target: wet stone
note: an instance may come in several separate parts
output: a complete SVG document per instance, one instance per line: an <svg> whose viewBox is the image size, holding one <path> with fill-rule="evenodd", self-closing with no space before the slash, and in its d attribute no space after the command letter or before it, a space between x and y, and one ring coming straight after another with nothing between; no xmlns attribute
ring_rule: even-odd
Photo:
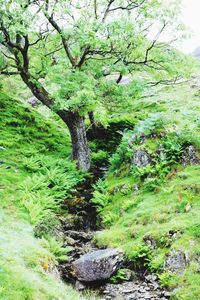
<svg viewBox="0 0 200 300"><path fill-rule="evenodd" d="M107 279L111 277L113 273L117 271L123 261L123 254L118 251L119 250L113 249L106 249L104 250L99 250L88 253L80 257L80 258L76 260L72 263L73 273L76 278L81 281L87 282L98 281Z"/></svg>

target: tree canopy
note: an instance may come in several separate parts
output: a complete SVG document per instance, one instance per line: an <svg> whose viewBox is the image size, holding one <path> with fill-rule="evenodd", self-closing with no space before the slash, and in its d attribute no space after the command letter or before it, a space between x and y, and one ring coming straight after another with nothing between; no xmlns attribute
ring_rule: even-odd
<svg viewBox="0 0 200 300"><path fill-rule="evenodd" d="M177 80L183 71L177 67L181 56L177 54L171 44L184 34L183 26L176 20L179 12L179 1L169 0L164 1L154 0L87 0L81 1L33 0L1 1L0 18L1 74L8 75L19 75L32 92L40 101L58 114L69 127L72 138L72 145L82 135L82 140L86 141L82 134L75 133L76 129L70 127L75 117L83 118L86 114L94 111L97 106L102 108L112 100L117 108L119 103L123 104L123 98L130 99L136 97L141 87L136 81L132 81L128 92L118 86L124 76L131 75L141 70L157 73L157 80ZM169 37L169 42L162 42L162 34ZM80 121L75 126L84 128L84 120ZM74 158L80 160L75 153L80 147L76 146L74 150ZM110 82L108 75L115 74L114 79ZM85 155L89 156L89 151L85 145ZM125 91L128 98L123 96ZM109 97L111 91L114 96Z"/></svg>

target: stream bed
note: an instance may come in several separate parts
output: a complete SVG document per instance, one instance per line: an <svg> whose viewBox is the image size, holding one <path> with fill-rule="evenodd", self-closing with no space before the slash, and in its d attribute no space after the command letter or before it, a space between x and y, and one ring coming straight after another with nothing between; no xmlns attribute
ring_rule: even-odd
<svg viewBox="0 0 200 300"><path fill-rule="evenodd" d="M156 275L149 273L146 269L138 270L134 270L130 263L124 260L119 268L128 269L126 278L116 283L112 283L109 279L105 280L100 280L92 282L83 282L78 280L74 274L73 263L86 254L90 254L96 251L98 252L99 248L94 244L93 239L96 233L102 229L98 226L96 209L95 208L90 201L92 197L93 187L94 182L88 181L80 187L67 208L72 216L68 218L61 217L60 220L62 225L62 229L59 233L64 240L65 246L70 246L71 250L69 254L70 258L67 262L64 262L59 265L59 272L61 277L65 282L70 283L75 287L75 289L83 293L88 290L97 294L99 299L106 300L112 299L133 300L141 300L145 299L154 300L166 300L170 298L170 293L159 285ZM102 173L100 175L97 177L102 177Z"/></svg>

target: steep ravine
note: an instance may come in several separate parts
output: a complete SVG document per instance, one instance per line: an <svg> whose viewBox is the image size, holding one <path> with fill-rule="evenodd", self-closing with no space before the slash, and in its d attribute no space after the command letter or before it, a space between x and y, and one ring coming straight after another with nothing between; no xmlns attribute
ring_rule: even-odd
<svg viewBox="0 0 200 300"><path fill-rule="evenodd" d="M62 228L62 237L64 238L66 246L71 246L70 258L67 262L59 264L59 269L61 276L64 281L69 282L81 293L87 290L94 291L100 299L118 299L129 300L133 299L138 300L146 299L155 300L161 299L164 300L170 298L170 293L162 288L160 286L156 276L154 274L150 274L146 269L135 270L131 262L126 261L125 257L120 265L120 269L125 269L126 271L123 279L118 282L114 283L110 279L91 282L83 282L78 280L74 274L73 263L83 255L93 253L99 249L92 239L98 231L103 230L98 223L98 218L96 210L91 201L94 181L103 176L104 169L98 171L92 180L87 180L83 185L79 187L78 192L74 196L68 208L69 212L71 213L71 217L67 218L61 218ZM101 259L97 254L97 259L95 263L101 268ZM116 271L112 273L116 275Z"/></svg>

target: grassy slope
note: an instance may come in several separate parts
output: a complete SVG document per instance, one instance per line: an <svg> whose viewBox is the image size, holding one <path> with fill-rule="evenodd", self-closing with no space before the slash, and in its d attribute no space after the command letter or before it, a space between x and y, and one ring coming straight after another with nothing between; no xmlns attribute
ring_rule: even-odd
<svg viewBox="0 0 200 300"><path fill-rule="evenodd" d="M199 165L183 167L182 165L174 165L176 170L173 175L173 166L171 176L163 180L159 187L152 191L145 187L143 182L139 181L140 191L135 191L132 187L139 182L133 172L131 176L127 168L126 163L122 163L121 170L117 170L108 173L103 190L104 196L102 197L97 193L95 200L99 206L102 221L106 228L106 230L97 235L96 239L100 245L106 245L123 248L128 258L132 260L136 263L142 259L150 270L158 273L162 284L171 287L178 287L172 298L179 300L200 299L200 276L198 272L199 266L196 259L200 254L200 169ZM143 109L144 115L148 114L151 115L157 112L162 112L167 124L166 127L168 133L181 131L184 139L200 148L200 126L199 117L200 111L198 89L186 85L178 87L165 89L153 97L147 98L136 104L136 109ZM166 255L174 249L178 249L188 254L192 262L181 277L163 269ZM160 141L155 138L149 138L144 146L150 153L154 153ZM156 243L156 248L152 251L145 242L146 239L153 239ZM177 236L171 239L170 232L176 232ZM99 199L103 199L101 204ZM120 185L122 188L120 192Z"/></svg>
<svg viewBox="0 0 200 300"><path fill-rule="evenodd" d="M57 190L48 188L50 178L52 183L55 179L54 172L55 169L61 184L64 177L68 185L63 188L69 192L77 182L72 181L73 177L80 177L76 174L75 167L66 158L70 151L66 132L61 128L32 111L18 102L11 99L0 92L1 123L0 128L0 157L1 161L0 168L0 196L1 200L0 207L0 295L0 299L5 300L25 300L29 299L34 300L61 299L74 300L83 298L70 287L64 284L50 272L52 267L56 261L55 253L51 252L49 247L45 247L41 240L35 238L32 225L36 225L43 220L49 215L52 216L57 213L58 206L57 202L61 201L63 196Z"/></svg>

